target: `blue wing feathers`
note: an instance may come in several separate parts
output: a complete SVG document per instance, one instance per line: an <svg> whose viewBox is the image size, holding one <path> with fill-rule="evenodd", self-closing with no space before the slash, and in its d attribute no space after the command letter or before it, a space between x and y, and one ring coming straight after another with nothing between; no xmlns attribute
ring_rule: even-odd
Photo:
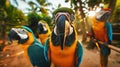
<svg viewBox="0 0 120 67"><path fill-rule="evenodd" d="M49 61L48 58L48 53L49 45L48 47L49 43L49 38L48 38L45 43L44 46L44 52L45 60L48 61Z"/></svg>
<svg viewBox="0 0 120 67"><path fill-rule="evenodd" d="M77 45L77 50L76 48L77 52L78 61L78 65L79 67L81 63L83 58L83 49L82 45L78 42Z"/></svg>
<svg viewBox="0 0 120 67"><path fill-rule="evenodd" d="M107 33L109 43L113 42L112 41L112 26L109 22L105 22L107 23L105 24Z"/></svg>
<svg viewBox="0 0 120 67"><path fill-rule="evenodd" d="M44 53L44 48L39 46L38 44L33 44L35 45L31 45L28 49L28 54L30 58L31 63L35 66L40 67L49 67L49 63L45 60Z"/></svg>

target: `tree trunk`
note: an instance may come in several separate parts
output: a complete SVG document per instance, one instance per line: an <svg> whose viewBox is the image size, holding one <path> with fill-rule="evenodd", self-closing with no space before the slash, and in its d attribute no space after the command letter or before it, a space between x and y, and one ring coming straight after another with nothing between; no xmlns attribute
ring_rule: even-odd
<svg viewBox="0 0 120 67"><path fill-rule="evenodd" d="M110 4L109 4L108 8L110 8L113 13L113 11L114 9L116 4L116 0L110 0Z"/></svg>
<svg viewBox="0 0 120 67"><path fill-rule="evenodd" d="M110 2L108 8L112 9L111 10L111 15L109 19L109 21L111 21L110 18L112 18L113 10L114 12L115 6L117 1L115 0L110 0Z"/></svg>
<svg viewBox="0 0 120 67"><path fill-rule="evenodd" d="M83 17L82 26L81 24L82 28L81 26L82 34L82 42L85 43L87 39L86 33L86 29L85 20Z"/></svg>
<svg viewBox="0 0 120 67"><path fill-rule="evenodd" d="M0 49L1 50L4 48L6 40L6 28L5 23L6 22L2 21L2 23L1 27L2 25L1 29L2 33L1 31L2 39L2 43Z"/></svg>
<svg viewBox="0 0 120 67"><path fill-rule="evenodd" d="M75 12L78 7L79 9L80 14L82 21L83 22L80 21L82 25L81 24L82 27L81 28L83 36L82 37L82 42L86 42L87 38L86 35L86 31L85 26L86 28L85 24L86 20L85 22L85 14L83 10L82 1L80 0L71 0L72 2L70 3L75 5L74 6ZM64 0L67 2L68 2L68 0ZM79 5L78 6L78 4L79 4ZM71 7L72 7L72 6L71 5Z"/></svg>
<svg viewBox="0 0 120 67"><path fill-rule="evenodd" d="M78 0L80 7L79 8L81 15L81 19L83 20L82 23L82 32L83 36L82 37L82 41L83 43L86 42L87 37L86 36L85 22L85 14L83 10L82 1L80 0Z"/></svg>

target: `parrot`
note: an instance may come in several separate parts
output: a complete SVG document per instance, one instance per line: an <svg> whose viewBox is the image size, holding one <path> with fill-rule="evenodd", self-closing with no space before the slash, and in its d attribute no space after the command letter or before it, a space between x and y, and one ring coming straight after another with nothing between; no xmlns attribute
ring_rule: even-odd
<svg viewBox="0 0 120 67"><path fill-rule="evenodd" d="M41 41L42 45L44 45L44 44L49 36L50 36L51 32L50 28L46 22L42 20L38 22L38 36Z"/></svg>
<svg viewBox="0 0 120 67"><path fill-rule="evenodd" d="M103 10L99 12L92 18L92 32L94 36L94 38L103 42L106 42L110 44L112 41L112 27L110 23L108 22L107 21L108 17L109 19L110 11L108 10Z"/></svg>
<svg viewBox="0 0 120 67"><path fill-rule="evenodd" d="M53 15L56 17L53 17L53 18L55 25L52 32L50 36L51 37L47 39L44 46L45 52L44 51L45 59L49 61L50 61L50 66L57 67L79 67L82 61L83 55L83 49L82 44L78 41L77 37L77 33L75 29L75 26L73 22L74 18L73 12L69 12L73 10L71 9L66 7L62 7L57 9L53 12Z"/></svg>
<svg viewBox="0 0 120 67"><path fill-rule="evenodd" d="M96 40L96 44L100 51L100 67L107 67L108 61L108 56L109 56L111 51L109 50L111 49L106 46L109 44L111 44L112 40L112 25L107 21L109 17L111 12L109 12L111 11L107 9L103 9L97 13L96 14L92 19L92 35L95 40ZM104 43L100 43L100 41L102 42Z"/></svg>
<svg viewBox="0 0 120 67"><path fill-rule="evenodd" d="M21 26L17 28L11 28L10 33L9 31L8 37L11 42L14 40L18 40L18 44L20 44L24 51L24 53L26 57L31 63L33 66L42 67L49 67L49 62L45 60L44 49L43 45L38 41L30 28L26 26Z"/></svg>

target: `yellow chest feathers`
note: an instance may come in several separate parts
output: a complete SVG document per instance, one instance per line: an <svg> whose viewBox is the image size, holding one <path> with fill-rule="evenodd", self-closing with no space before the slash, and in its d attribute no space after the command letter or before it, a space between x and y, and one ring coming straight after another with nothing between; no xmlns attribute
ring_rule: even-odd
<svg viewBox="0 0 120 67"><path fill-rule="evenodd" d="M52 42L50 42L50 46L49 55L48 53L49 56L50 61L51 59L52 64L56 66L57 67L74 67L76 63L75 61L76 59L76 46L77 42L76 39L72 46L68 47L65 46L63 50L61 50L60 46L53 46Z"/></svg>

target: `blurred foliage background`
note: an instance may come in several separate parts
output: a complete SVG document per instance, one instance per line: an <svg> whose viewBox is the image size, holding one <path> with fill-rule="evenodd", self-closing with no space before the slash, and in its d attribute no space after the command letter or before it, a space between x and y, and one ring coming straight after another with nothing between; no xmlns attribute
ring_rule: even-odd
<svg viewBox="0 0 120 67"><path fill-rule="evenodd" d="M51 28L52 28L53 24L52 20L52 16L50 16L51 11L46 7L51 6L52 6L52 3L51 3L46 0L36 0L36 2L41 6L38 6L35 2L31 1L27 2L26 0L21 0L28 4L31 8L27 8L28 12L27 14L22 11L16 7L11 4L10 1L11 0L0 0L0 40L2 40L1 45L5 45L5 41L7 40L7 36L8 32L10 29L11 28L15 26L26 25L28 25L31 29L35 29L32 31L37 32L35 31L37 26L36 26L38 22L38 21L42 20L46 21ZM75 12L75 18L76 28L78 32L78 33L82 33L83 38L82 39L83 42L85 42L87 38L86 33L86 31L89 31L90 27L90 21L88 21L89 19L87 15L87 14L90 10L94 10L94 9L96 6L99 7L99 4L102 3L103 3L105 8L110 8L112 10L112 14L109 20L112 24L116 23L120 23L120 0L63 0L66 2L64 3L70 2L71 7ZM17 0L13 0L16 5L18 5L19 2ZM61 4L58 4L58 7L54 9L60 8L61 6ZM118 28L118 26L115 26L115 28ZM88 12L85 11L87 10ZM86 5L87 3L87 7Z"/></svg>

